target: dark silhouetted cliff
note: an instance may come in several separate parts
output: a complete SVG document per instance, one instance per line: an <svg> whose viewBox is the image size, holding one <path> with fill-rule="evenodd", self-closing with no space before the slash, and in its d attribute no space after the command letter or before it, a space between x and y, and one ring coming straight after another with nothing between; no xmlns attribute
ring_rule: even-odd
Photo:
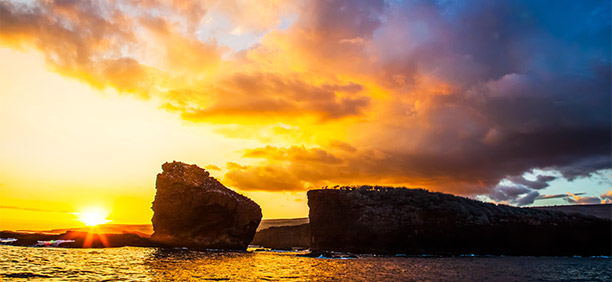
<svg viewBox="0 0 612 282"><path fill-rule="evenodd" d="M567 213L577 213L594 216L607 219L612 219L612 204L587 204L583 205L570 205L550 206L546 206L530 207L536 209L546 210L559 211Z"/></svg>
<svg viewBox="0 0 612 282"><path fill-rule="evenodd" d="M274 249L291 249L296 247L306 249L310 247L311 236L309 224L301 224L303 225L290 226L271 227L257 232L251 244Z"/></svg>
<svg viewBox="0 0 612 282"><path fill-rule="evenodd" d="M154 232L151 239L162 244L170 246L181 246L195 248L237 249L244 250L251 241L260 222L262 215L260 207L253 201L225 187L207 172L195 165L190 165L179 162L162 164L163 173L158 174L156 185L157 190L153 206L154 215L152 220Z"/></svg>
<svg viewBox="0 0 612 282"><path fill-rule="evenodd" d="M568 214L563 212L497 205L441 193L434 193L419 189L373 187L366 186L359 188L351 188L314 190L308 191L308 202L310 209L310 224L314 250L325 250L373 253L437 254L446 255L461 254L538 255L610 255L611 249L612 224L610 220L578 214Z"/></svg>

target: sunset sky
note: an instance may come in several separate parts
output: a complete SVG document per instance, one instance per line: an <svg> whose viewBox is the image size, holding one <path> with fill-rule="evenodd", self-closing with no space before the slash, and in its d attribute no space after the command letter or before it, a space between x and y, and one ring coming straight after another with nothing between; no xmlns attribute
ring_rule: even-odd
<svg viewBox="0 0 612 282"><path fill-rule="evenodd" d="M255 200L262 207L264 218L307 217L308 209L305 190L324 186L365 184L416 187L518 206L611 202L611 127L611 1L369 1L116 0L112 1L63 0L0 1L0 229L46 229L84 225L73 214L95 206L107 210L113 223L150 223L156 176L164 162L176 160L204 167L225 185Z"/></svg>

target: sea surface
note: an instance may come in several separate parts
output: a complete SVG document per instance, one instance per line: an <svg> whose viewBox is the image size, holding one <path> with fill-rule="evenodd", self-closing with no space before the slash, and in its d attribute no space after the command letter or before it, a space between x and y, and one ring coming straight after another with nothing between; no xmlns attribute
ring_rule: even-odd
<svg viewBox="0 0 612 282"><path fill-rule="evenodd" d="M299 256L300 252L276 252L272 251L236 252L175 250L131 247L99 249L38 248L30 247L0 246L0 281L209 281L612 281L612 260L608 258L532 257L385 257L364 255L357 258L341 259L312 258Z"/></svg>

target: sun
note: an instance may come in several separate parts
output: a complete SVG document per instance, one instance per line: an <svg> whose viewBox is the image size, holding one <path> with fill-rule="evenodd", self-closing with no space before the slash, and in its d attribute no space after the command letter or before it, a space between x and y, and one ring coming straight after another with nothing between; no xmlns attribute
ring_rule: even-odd
<svg viewBox="0 0 612 282"><path fill-rule="evenodd" d="M105 218L110 214L107 210L99 207L89 207L79 212L75 213L77 215L77 219L83 223L88 226L95 226L107 223L111 221Z"/></svg>

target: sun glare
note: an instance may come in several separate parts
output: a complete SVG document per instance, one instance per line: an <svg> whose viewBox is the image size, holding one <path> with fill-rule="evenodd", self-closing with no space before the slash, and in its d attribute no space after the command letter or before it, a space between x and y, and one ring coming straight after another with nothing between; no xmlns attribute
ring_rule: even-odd
<svg viewBox="0 0 612 282"><path fill-rule="evenodd" d="M83 223L88 226L95 226L107 223L111 221L105 218L109 215L108 211L102 208L96 207L92 207L82 210L81 212L75 213L77 215L77 219Z"/></svg>

